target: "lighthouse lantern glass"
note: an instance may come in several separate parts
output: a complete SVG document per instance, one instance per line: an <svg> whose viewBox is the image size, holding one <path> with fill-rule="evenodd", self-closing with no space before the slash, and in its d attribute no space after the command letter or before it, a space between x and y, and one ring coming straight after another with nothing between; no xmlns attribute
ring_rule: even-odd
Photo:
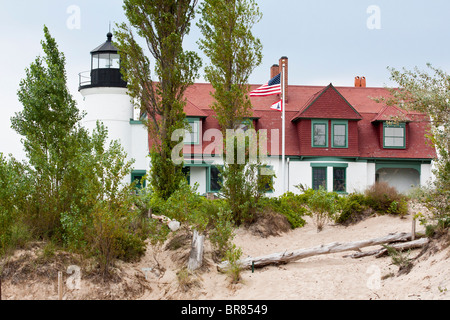
<svg viewBox="0 0 450 320"><path fill-rule="evenodd" d="M107 69L111 68L118 69L120 68L120 56L119 54L107 53L102 53L100 54L93 54L92 59L92 69Z"/></svg>

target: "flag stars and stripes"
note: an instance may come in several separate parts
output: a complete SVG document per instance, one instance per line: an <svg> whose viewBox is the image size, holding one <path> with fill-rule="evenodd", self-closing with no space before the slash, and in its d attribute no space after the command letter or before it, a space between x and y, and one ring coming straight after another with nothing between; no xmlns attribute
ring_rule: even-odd
<svg viewBox="0 0 450 320"><path fill-rule="evenodd" d="M250 93L250 97L261 97L280 94L282 93L281 86L281 73L280 73L265 84Z"/></svg>

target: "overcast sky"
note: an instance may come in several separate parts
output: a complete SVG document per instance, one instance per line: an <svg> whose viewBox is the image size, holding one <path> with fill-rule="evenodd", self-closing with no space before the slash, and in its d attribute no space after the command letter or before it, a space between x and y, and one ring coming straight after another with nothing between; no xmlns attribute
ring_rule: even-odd
<svg viewBox="0 0 450 320"><path fill-rule="evenodd" d="M257 0L263 15L262 21L254 28L254 33L262 40L264 57L261 66L255 70L250 79L250 83L261 84L269 80L269 68L282 56L289 56L289 83L299 85L318 85L353 86L354 76L366 76L368 86L381 87L385 85L393 85L389 80L388 66L399 68L425 67L427 61L449 73L450 67L450 18L450 0L369 0ZM66 57L69 88L76 100L81 101L78 90L78 73L90 69L90 51L105 41L110 20L114 29L114 23L126 22L122 7L122 0L34 0L18 0L12 1L0 0L0 59L2 67L0 81L0 152L13 155L20 159L23 155L20 139L10 127L10 117L21 108L16 95L20 81L25 75L25 69L42 51L40 42L43 38L43 24L47 26ZM185 42L186 49L198 51L196 42L200 35L195 24Z"/></svg>

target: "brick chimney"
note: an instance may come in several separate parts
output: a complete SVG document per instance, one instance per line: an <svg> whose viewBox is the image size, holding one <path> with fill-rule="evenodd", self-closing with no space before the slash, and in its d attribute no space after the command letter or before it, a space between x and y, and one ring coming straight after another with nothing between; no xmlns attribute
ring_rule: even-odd
<svg viewBox="0 0 450 320"><path fill-rule="evenodd" d="M283 67L284 64L285 66L285 84L282 76L281 83L282 87L282 89L284 85L285 91L285 101L287 104L289 95L288 94L288 82L289 84L288 77L289 74L288 69L288 57L284 56L280 58L279 63L279 73L282 73Z"/></svg>
<svg viewBox="0 0 450 320"><path fill-rule="evenodd" d="M361 87L364 87L365 89L366 85L366 78L365 77L361 77Z"/></svg>
<svg viewBox="0 0 450 320"><path fill-rule="evenodd" d="M270 79L274 78L276 76L280 73L280 69L278 64L275 64L271 67L270 72Z"/></svg>
<svg viewBox="0 0 450 320"><path fill-rule="evenodd" d="M364 87L365 89L366 85L366 79L365 77L361 77L357 76L356 78L355 76L355 87Z"/></svg>

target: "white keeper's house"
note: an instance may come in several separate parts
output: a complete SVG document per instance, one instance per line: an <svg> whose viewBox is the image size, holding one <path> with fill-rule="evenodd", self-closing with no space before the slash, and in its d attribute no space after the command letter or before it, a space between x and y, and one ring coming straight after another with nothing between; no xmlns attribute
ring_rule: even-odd
<svg viewBox="0 0 450 320"><path fill-rule="evenodd" d="M407 112L399 108L375 102L372 97L389 96L389 91L384 88L367 87L365 77L351 79L356 85L349 87L288 85L288 58L282 57L278 63L270 68L270 79L279 74L281 65L286 64L286 80L284 84L286 101L285 107L286 147L285 191L299 192L295 186L301 184L314 188L325 187L330 191L349 193L366 189L377 181L385 181L404 193L414 186L425 185L432 179L432 162L436 157L435 148L426 137L430 122L426 114ZM120 57L112 42L112 34L108 33L106 42L91 52L91 70L80 74L79 91L84 98L82 107L87 113L83 125L92 130L99 119L108 127L110 139L119 140L131 160L135 159L134 169L128 180L133 181L144 176L150 169L149 147L152 141L140 119L139 111L134 109L127 92L127 84L122 80L120 72ZM204 157L206 149L210 155L210 139L204 139L206 130L220 127L210 107L213 101L210 93L213 89L211 85L198 83L188 88L185 97L187 101L185 112L192 131L186 136L184 150L185 172L191 185L198 183L200 194L220 192L218 167L223 163L217 158ZM251 98L253 116L246 120L257 130L268 129L268 156L267 164L277 175L271 195L278 196L283 193L281 170L281 149L272 147L270 133L272 129L282 130L280 113L269 108L281 98L276 96ZM261 85L251 85L252 91ZM398 120L395 124L390 121L394 118Z"/></svg>

